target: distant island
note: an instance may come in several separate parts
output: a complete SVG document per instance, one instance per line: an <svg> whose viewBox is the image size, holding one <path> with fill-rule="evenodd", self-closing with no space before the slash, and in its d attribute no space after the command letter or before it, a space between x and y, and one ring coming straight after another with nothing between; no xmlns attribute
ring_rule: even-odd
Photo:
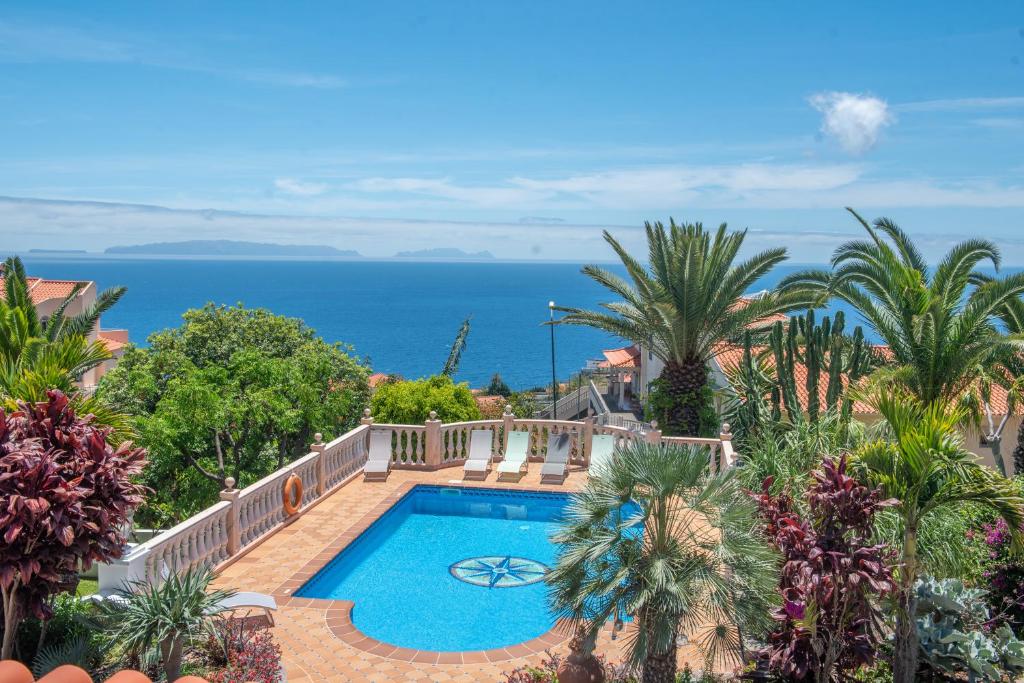
<svg viewBox="0 0 1024 683"><path fill-rule="evenodd" d="M29 253L40 254L83 254L88 252L86 250L78 249L51 249L36 248L27 250Z"/></svg>
<svg viewBox="0 0 1024 683"><path fill-rule="evenodd" d="M166 255L181 256L273 256L296 257L334 257L357 258L361 255L355 250L341 250L325 245L295 245L226 240L191 240L189 241L153 243L129 246L115 246L105 249L106 254Z"/></svg>
<svg viewBox="0 0 1024 683"><path fill-rule="evenodd" d="M495 257L488 251L482 251L473 253L467 252L457 248L432 248L414 251L402 251L395 254L395 257L400 258L471 259L492 259Z"/></svg>

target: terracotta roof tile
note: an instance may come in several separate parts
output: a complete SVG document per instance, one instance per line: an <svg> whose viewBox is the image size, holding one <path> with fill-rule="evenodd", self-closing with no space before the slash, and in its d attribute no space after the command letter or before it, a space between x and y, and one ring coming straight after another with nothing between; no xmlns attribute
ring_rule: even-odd
<svg viewBox="0 0 1024 683"><path fill-rule="evenodd" d="M27 277L26 279L32 301L36 305L52 299L64 299L72 293L77 285L86 286L91 283L84 281L56 280L48 280L36 277ZM0 299L3 295L3 286L4 280L0 276Z"/></svg>
<svg viewBox="0 0 1024 683"><path fill-rule="evenodd" d="M635 345L602 351L606 359L598 364L599 367L617 367L624 368L639 367L640 361L640 353L639 348Z"/></svg>

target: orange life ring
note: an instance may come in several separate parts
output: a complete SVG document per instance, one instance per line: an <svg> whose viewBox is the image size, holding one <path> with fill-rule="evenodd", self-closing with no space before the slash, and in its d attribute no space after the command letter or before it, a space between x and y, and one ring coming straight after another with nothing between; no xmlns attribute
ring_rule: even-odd
<svg viewBox="0 0 1024 683"><path fill-rule="evenodd" d="M284 481L283 492L283 505L285 513L290 516L296 514L301 507L303 495L303 486L301 478L293 473Z"/></svg>

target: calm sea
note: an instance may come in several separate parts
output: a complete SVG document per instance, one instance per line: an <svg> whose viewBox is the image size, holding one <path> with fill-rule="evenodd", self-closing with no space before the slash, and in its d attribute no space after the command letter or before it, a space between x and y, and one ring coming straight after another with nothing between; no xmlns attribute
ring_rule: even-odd
<svg viewBox="0 0 1024 683"><path fill-rule="evenodd" d="M268 308L277 313L301 318L327 340L352 344L357 354L368 358L375 370L414 378L440 372L461 321L472 315L471 331L457 378L476 387L485 385L497 371L513 389L523 389L551 382L550 329L542 324L548 317L548 300L564 305L591 307L609 299L604 290L579 273L580 265L553 263L457 263L366 261L145 260L41 257L29 254L23 257L29 274L50 278L95 280L101 288L121 284L129 288L124 298L103 319L104 328L128 328L132 342L143 344L151 332L179 325L183 311L210 302ZM588 359L601 357L601 349L623 345L621 341L583 327L556 328L556 365L561 379L583 367ZM775 270L760 286L769 287L784 275L807 266L789 266Z"/></svg>

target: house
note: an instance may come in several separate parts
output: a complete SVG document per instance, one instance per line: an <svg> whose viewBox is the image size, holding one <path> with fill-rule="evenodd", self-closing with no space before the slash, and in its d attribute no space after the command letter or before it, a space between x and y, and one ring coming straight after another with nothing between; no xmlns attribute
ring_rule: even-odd
<svg viewBox="0 0 1024 683"><path fill-rule="evenodd" d="M29 294L41 321L46 321L67 297L76 294L65 310L65 316L75 316L82 313L95 303L97 294L96 284L91 281L53 280L36 277L26 277ZM104 329L100 323L88 334L88 341L100 341L112 355L111 359L85 373L80 380L81 386L87 391L94 389L101 377L116 365L128 343L128 331L124 329ZM0 275L0 297L3 291L3 279Z"/></svg>

